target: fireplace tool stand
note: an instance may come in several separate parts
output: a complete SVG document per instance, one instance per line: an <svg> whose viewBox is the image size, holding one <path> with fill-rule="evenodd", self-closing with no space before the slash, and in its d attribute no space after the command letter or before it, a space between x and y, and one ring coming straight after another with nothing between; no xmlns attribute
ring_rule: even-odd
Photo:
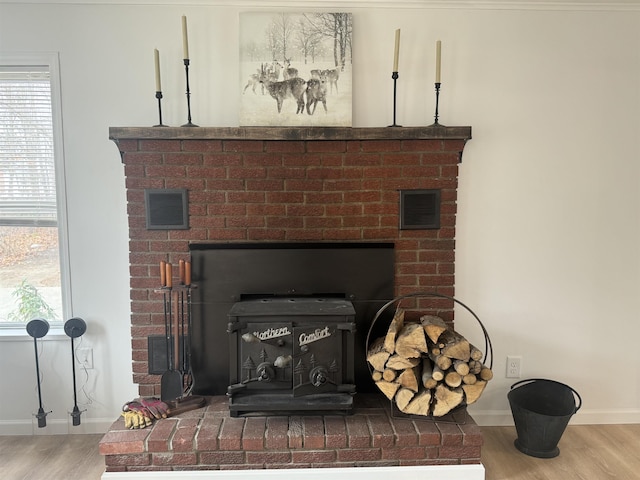
<svg viewBox="0 0 640 480"><path fill-rule="evenodd" d="M174 415L202 407L206 402L204 397L191 394L192 386L192 379L189 353L191 342L191 289L195 287L191 286L191 264L180 259L179 266L179 273L180 283L174 287L172 276L173 269L171 264L163 261L160 265L161 277L161 289L155 291L163 294L163 302L166 344L167 368L161 379L161 400L169 406L168 415ZM187 304L185 309L185 295Z"/></svg>
<svg viewBox="0 0 640 480"><path fill-rule="evenodd" d="M435 292L415 292L399 296L385 303L377 312L372 321L366 337L365 343L366 351L369 352L371 346L370 337L376 323L389 307L395 305L398 309L403 300L413 298L438 298L448 300L464 308L476 320L482 331L484 338L484 344L483 357L481 361L483 365L487 365L491 370L493 366L493 350L491 341L488 333L484 325L475 312L461 301L451 296ZM392 417L431 419L435 421L447 423L464 424L468 415L466 409L467 404L466 400L446 414L441 416L409 414L400 411L390 397L390 409ZM374 373L371 363L367 362L372 377ZM419 310L418 305L414 309Z"/></svg>

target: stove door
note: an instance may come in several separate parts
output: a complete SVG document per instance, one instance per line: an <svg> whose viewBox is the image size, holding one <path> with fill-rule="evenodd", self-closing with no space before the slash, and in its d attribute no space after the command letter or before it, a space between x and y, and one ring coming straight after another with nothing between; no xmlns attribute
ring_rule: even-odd
<svg viewBox="0 0 640 480"><path fill-rule="evenodd" d="M247 390L290 390L292 385L292 324L288 322L265 322L255 323L249 322L240 334L238 340L239 344L238 373L239 380L244 384Z"/></svg>
<svg viewBox="0 0 640 480"><path fill-rule="evenodd" d="M294 396L298 396L337 391L339 386L343 381L343 331L336 329L336 324L323 325L319 326L315 324L295 327L293 333L293 356L294 360L293 371L293 382Z"/></svg>

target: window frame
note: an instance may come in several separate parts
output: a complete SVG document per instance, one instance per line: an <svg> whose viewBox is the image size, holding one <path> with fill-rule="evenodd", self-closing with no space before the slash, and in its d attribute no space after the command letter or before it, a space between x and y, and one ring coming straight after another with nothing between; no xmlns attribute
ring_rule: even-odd
<svg viewBox="0 0 640 480"><path fill-rule="evenodd" d="M67 209L66 182L62 112L62 101L60 81L60 65L58 52L34 52L8 53L0 52L0 66L39 66L48 68L50 77L51 91L52 126L56 189L56 202L58 225L57 224L59 254L62 309L62 320L51 324L52 330L62 330L65 319L73 317L70 266ZM26 335L26 323L6 322L0 321L0 336Z"/></svg>

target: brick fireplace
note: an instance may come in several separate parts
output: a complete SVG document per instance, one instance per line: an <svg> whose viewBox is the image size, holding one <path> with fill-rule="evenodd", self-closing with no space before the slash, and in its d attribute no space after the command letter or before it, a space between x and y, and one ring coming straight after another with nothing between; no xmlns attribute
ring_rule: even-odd
<svg viewBox="0 0 640 480"><path fill-rule="evenodd" d="M175 264L190 257L190 245L198 243L333 242L384 242L394 244L395 268L393 283L396 296L418 291L435 291L447 295L454 295L455 224L458 170L466 140L471 138L471 127L434 126L402 128L142 128L112 127L109 133L121 154L125 175L130 238L131 342L133 357L133 378L141 396L160 396L160 375L149 374L148 336L164 335L163 300L154 290L159 286L159 262L165 260ZM268 421L230 418L219 408L224 399L214 392L206 411L156 423L150 431L124 432L118 420L102 442L101 450L107 457L107 471L238 468L259 468L325 465L347 455L344 465L423 465L479 463L481 435L473 419L467 416L462 425L438 424L427 420L400 424L374 401L365 401L350 419L303 417ZM188 201L188 229L147 229L145 190L186 189ZM428 229L399 229L401 191L432 190L439 191L439 227ZM268 432L277 423L288 440L263 460L249 460L249 450L268 450ZM453 321L453 303L442 300L437 312L446 320ZM302 426L300 442L292 438L291 422ZM331 431L337 422L344 431L341 439L333 438ZM335 448L361 450L359 454L336 453ZM362 440L356 440L349 424L362 431ZM226 439L230 429L235 429L234 447ZM120 444L129 441L136 444L135 453ZM221 335L225 335L226 318L221 320ZM227 458L228 450L244 453ZM208 424L219 415L216 428ZM203 441L205 430L214 436ZM428 430L434 435L423 437L423 432Z"/></svg>

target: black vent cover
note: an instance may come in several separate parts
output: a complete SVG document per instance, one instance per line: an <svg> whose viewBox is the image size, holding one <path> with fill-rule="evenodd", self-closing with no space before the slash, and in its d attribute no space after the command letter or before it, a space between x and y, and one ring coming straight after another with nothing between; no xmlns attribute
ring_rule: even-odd
<svg viewBox="0 0 640 480"><path fill-rule="evenodd" d="M400 191L400 229L436 229L440 228L440 200L441 194L439 189L433 189L431 190L404 190Z"/></svg>

